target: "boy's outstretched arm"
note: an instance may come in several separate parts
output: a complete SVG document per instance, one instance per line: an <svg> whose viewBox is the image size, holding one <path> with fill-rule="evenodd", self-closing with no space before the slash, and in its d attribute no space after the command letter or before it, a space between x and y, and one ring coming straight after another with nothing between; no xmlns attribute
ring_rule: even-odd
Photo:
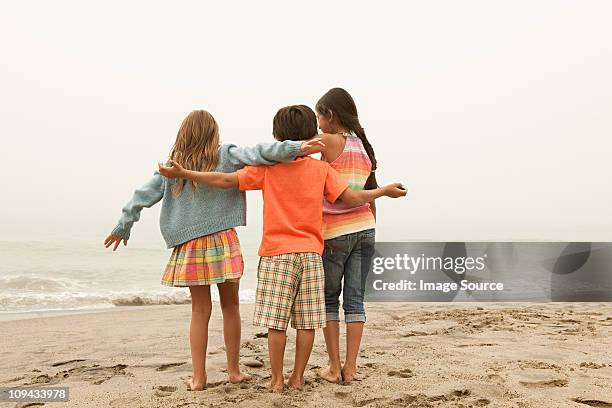
<svg viewBox="0 0 612 408"><path fill-rule="evenodd" d="M384 196L395 198L403 197L407 194L407 190L403 187L401 183L394 183L389 185L375 189L369 190L353 190L350 188L346 188L342 194L337 198L351 206L358 206L373 201L377 198Z"/></svg>
<svg viewBox="0 0 612 408"><path fill-rule="evenodd" d="M211 187L224 188L237 188L239 185L237 172L230 173L216 172L202 172L187 170L172 160L168 160L167 167L158 162L159 172L162 176L169 178L179 178L188 180L207 185Z"/></svg>

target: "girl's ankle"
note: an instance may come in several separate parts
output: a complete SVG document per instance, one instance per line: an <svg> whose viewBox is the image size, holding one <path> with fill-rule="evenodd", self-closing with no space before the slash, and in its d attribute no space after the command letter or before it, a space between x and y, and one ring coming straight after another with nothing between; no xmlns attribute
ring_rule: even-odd
<svg viewBox="0 0 612 408"><path fill-rule="evenodd" d="M198 375L192 374L192 380L199 382L201 382L206 381L207 377L207 373L205 372L204 374Z"/></svg>
<svg viewBox="0 0 612 408"><path fill-rule="evenodd" d="M205 377L201 378L192 377L189 383L189 387L192 391L196 391L205 389L207 385L207 379L206 375L203 376Z"/></svg>
<svg viewBox="0 0 612 408"><path fill-rule="evenodd" d="M284 388L284 380L283 376L272 376L270 382L270 389L274 392L281 392Z"/></svg>
<svg viewBox="0 0 612 408"><path fill-rule="evenodd" d="M330 362L328 365L330 373L339 374L343 368L341 362L339 361L335 363Z"/></svg>

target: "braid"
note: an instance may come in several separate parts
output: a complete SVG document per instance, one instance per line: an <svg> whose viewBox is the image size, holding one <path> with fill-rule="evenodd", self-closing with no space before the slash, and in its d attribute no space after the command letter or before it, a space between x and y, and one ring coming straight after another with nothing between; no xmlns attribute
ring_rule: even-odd
<svg viewBox="0 0 612 408"><path fill-rule="evenodd" d="M366 136L364 129L361 126L357 129L353 130L358 137L361 141L367 153L372 165L372 170L365 184L364 189L369 190L378 188L378 184L375 175L375 171L377 168L377 162L375 156L374 151L371 145Z"/></svg>

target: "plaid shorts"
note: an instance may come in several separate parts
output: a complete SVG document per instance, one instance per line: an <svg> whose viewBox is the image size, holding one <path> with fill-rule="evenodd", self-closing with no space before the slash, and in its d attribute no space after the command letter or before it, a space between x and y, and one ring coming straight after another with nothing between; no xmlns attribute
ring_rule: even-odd
<svg viewBox="0 0 612 408"><path fill-rule="evenodd" d="M279 330L286 330L290 319L294 329L313 329L324 328L326 321L324 283L324 272L321 255L317 253L306 252L304 253L290 253L271 256L264 256L260 258L258 269L258 280L253 325Z"/></svg>

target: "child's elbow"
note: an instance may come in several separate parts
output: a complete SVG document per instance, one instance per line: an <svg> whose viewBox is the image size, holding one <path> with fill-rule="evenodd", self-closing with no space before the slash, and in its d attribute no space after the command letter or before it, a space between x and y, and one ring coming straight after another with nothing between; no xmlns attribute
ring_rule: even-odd
<svg viewBox="0 0 612 408"><path fill-rule="evenodd" d="M351 191L344 194L340 197L340 200L344 202L345 204L350 206L353 207L357 206L361 203L360 202L357 196Z"/></svg>
<svg viewBox="0 0 612 408"><path fill-rule="evenodd" d="M358 205L358 201L355 199L351 197L352 198L348 198L345 200L343 200L346 204L352 207L354 207Z"/></svg>

